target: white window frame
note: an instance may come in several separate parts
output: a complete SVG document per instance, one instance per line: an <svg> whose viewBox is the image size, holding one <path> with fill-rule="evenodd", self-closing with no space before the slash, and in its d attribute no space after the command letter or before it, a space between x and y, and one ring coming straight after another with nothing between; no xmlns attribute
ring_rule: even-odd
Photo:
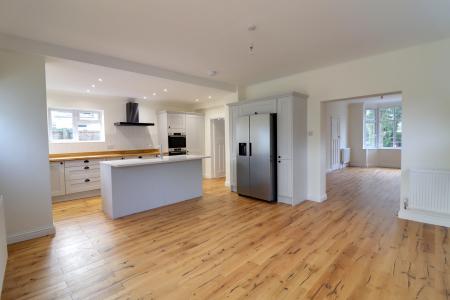
<svg viewBox="0 0 450 300"><path fill-rule="evenodd" d="M68 108L48 107L48 134L49 142L52 144L77 143L96 143L105 142L105 134L104 115L104 111L95 109L74 109ZM100 117L101 131L100 139L98 140L80 141L78 135L78 125L81 123L79 119L79 112L95 112L99 113ZM54 140L52 133L52 126L51 111L57 111L68 112L72 113L73 119L73 139L69 140ZM99 123L93 121L90 122L94 123ZM91 121L82 121L85 122L89 122Z"/></svg>
<svg viewBox="0 0 450 300"><path fill-rule="evenodd" d="M363 112L363 149L374 150L401 150L403 147L384 147L380 144L382 140L381 133L381 127L380 123L381 117L381 111L382 109L399 107L402 108L402 105L399 103L391 103L389 104L380 105L375 107L371 106L364 107ZM366 147L366 110L375 110L375 139L376 147ZM403 108L402 110L402 125L403 123ZM395 145L395 134L394 136L393 145ZM402 136L403 139L403 133ZM403 145L403 140L402 143Z"/></svg>

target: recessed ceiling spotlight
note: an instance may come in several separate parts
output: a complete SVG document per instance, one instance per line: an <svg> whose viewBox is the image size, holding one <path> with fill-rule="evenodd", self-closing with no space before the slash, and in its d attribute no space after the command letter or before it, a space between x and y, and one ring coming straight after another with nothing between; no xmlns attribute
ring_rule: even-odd
<svg viewBox="0 0 450 300"><path fill-rule="evenodd" d="M195 98L195 102L199 102L199 101L198 97L196 100Z"/></svg>
<svg viewBox="0 0 450 300"><path fill-rule="evenodd" d="M215 70L209 70L208 73L208 75L212 77L216 76L218 72Z"/></svg>
<svg viewBox="0 0 450 300"><path fill-rule="evenodd" d="M156 96L158 94L155 92L151 95Z"/></svg>
<svg viewBox="0 0 450 300"><path fill-rule="evenodd" d="M143 99L146 100L148 98L145 96L143 96Z"/></svg>
<svg viewBox="0 0 450 300"><path fill-rule="evenodd" d="M212 99L212 96L208 96L208 99Z"/></svg>
<svg viewBox="0 0 450 300"><path fill-rule="evenodd" d="M103 82L103 79L102 78L98 78L99 83L100 82Z"/></svg>
<svg viewBox="0 0 450 300"><path fill-rule="evenodd" d="M95 84L92 84L91 87L94 88L96 87Z"/></svg>
<svg viewBox="0 0 450 300"><path fill-rule="evenodd" d="M90 89L87 89L86 92L89 93L90 93Z"/></svg>
<svg viewBox="0 0 450 300"><path fill-rule="evenodd" d="M255 24L251 24L250 26L249 24L248 31L255 31L257 27L256 26Z"/></svg>
<svg viewBox="0 0 450 300"><path fill-rule="evenodd" d="M166 88L165 87L163 91L165 92L168 92L168 89Z"/></svg>

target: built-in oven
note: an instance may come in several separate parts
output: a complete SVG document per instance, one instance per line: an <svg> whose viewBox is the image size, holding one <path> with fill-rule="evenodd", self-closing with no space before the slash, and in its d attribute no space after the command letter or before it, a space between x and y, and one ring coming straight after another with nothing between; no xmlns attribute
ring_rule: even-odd
<svg viewBox="0 0 450 300"><path fill-rule="evenodd" d="M176 149L173 149L169 150L169 156L184 155L188 154L186 153L188 152L184 149L174 148Z"/></svg>
<svg viewBox="0 0 450 300"><path fill-rule="evenodd" d="M186 137L184 133L173 133L168 136L168 148L171 149L175 149L186 148Z"/></svg>

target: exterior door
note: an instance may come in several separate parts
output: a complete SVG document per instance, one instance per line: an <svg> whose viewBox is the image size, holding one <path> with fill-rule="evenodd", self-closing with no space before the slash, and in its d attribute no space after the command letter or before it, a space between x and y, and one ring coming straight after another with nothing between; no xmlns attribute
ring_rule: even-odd
<svg viewBox="0 0 450 300"><path fill-rule="evenodd" d="M340 118L338 117L331 117L331 121L330 136L331 137L330 144L330 169L332 170L336 170L340 168Z"/></svg>

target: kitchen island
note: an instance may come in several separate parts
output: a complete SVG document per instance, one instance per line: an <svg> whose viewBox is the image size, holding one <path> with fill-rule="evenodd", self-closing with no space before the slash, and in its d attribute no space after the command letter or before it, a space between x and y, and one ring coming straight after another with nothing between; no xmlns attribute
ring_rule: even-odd
<svg viewBox="0 0 450 300"><path fill-rule="evenodd" d="M208 156L192 155L181 155L179 156L167 156L163 158L141 159L135 159L112 161L104 161L100 163L101 181L101 192L103 200L103 210L110 218L114 219L155 208L202 196L202 160Z"/></svg>

